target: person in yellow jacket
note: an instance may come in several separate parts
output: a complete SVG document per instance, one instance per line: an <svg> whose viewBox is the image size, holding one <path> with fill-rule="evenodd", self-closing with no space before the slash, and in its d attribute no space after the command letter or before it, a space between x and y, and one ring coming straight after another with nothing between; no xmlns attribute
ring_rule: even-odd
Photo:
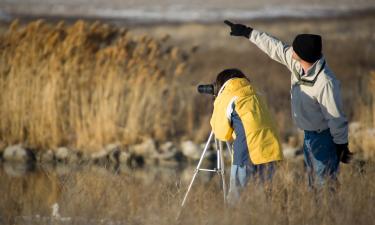
<svg viewBox="0 0 375 225"><path fill-rule="evenodd" d="M256 93L249 80L239 69L226 69L218 74L215 84L218 91L217 96L214 102L214 109L210 123L216 138L222 141L233 141L233 151L228 201L234 203L238 201L241 191L246 185L249 180L264 182L270 181L274 172L275 162L283 159L282 149L273 119L263 99Z"/></svg>

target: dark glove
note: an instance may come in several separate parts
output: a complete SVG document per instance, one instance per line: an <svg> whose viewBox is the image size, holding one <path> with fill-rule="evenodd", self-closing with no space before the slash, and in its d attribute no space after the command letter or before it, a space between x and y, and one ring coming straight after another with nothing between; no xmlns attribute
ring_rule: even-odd
<svg viewBox="0 0 375 225"><path fill-rule="evenodd" d="M230 26L231 30L230 35L235 36L243 36L247 38L249 38L251 33L253 29L253 28L245 26L246 25L240 24L235 24L227 20L226 20L223 22L229 26Z"/></svg>
<svg viewBox="0 0 375 225"><path fill-rule="evenodd" d="M336 152L339 160L343 163L349 163L352 159L353 155L354 154L350 152L348 148L348 143L344 144L336 144Z"/></svg>

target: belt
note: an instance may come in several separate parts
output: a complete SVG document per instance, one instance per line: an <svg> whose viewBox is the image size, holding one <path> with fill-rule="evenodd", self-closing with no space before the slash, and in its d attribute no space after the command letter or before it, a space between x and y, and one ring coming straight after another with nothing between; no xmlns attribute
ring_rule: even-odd
<svg viewBox="0 0 375 225"><path fill-rule="evenodd" d="M326 129L322 130L324 129L315 130L317 131L312 131L304 130L305 133L310 134L318 134L323 133L329 131L329 128Z"/></svg>

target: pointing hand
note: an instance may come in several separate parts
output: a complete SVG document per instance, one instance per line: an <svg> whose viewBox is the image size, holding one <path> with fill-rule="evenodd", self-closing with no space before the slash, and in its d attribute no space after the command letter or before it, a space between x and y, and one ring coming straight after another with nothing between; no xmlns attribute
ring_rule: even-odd
<svg viewBox="0 0 375 225"><path fill-rule="evenodd" d="M243 36L247 38L249 38L251 33L253 29L242 24L235 24L227 20L226 20L223 22L231 28L231 30L230 35L235 36Z"/></svg>

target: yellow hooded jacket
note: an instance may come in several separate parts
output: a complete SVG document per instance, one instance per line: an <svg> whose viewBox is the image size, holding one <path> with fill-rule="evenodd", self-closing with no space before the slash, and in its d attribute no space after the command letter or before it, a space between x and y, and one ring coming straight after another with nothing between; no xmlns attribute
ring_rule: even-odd
<svg viewBox="0 0 375 225"><path fill-rule="evenodd" d="M244 78L234 78L227 81L223 86L214 103L214 109L210 123L216 138L222 141L228 141L232 140L233 129L231 126L228 111L228 106L234 102L235 109L243 124L246 136L246 140L250 158L253 164L261 164L275 161L282 160L283 156L281 146L274 122L264 101L258 96L248 80Z"/></svg>

